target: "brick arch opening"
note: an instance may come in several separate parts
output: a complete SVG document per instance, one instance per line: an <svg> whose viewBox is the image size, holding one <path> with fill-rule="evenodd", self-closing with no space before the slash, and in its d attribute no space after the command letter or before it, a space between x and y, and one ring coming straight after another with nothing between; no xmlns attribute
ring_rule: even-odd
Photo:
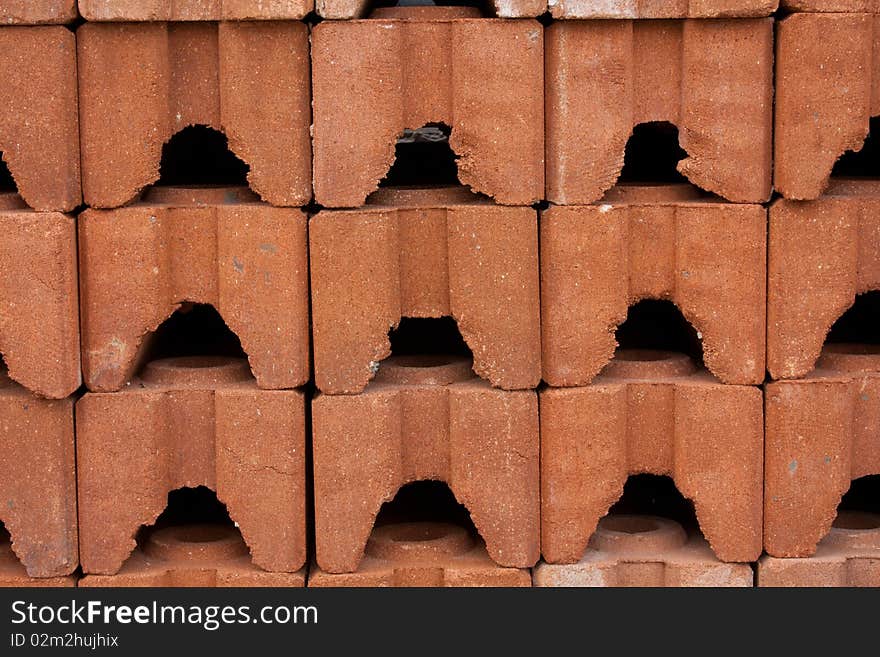
<svg viewBox="0 0 880 657"><path fill-rule="evenodd" d="M443 123L429 123L419 128L403 130L395 143L395 158L385 177L379 182L379 187L438 187L461 186L458 176L458 155L454 153L450 145L451 128Z"/></svg>
<svg viewBox="0 0 880 657"><path fill-rule="evenodd" d="M629 475L624 487L623 494L610 508L609 515L657 516L676 521L689 532L699 532L700 530L696 515L694 504L682 495L671 477L665 475L643 474Z"/></svg>
<svg viewBox="0 0 880 657"><path fill-rule="evenodd" d="M826 337L825 344L845 343L866 344L880 344L880 292L876 290L857 295L854 303L833 324Z"/></svg>
<svg viewBox="0 0 880 657"><path fill-rule="evenodd" d="M626 145L623 168L618 179L618 184L667 184L686 183L687 179L677 170L678 162L687 157L687 152L680 146L678 128L672 123L665 121L653 121L636 125Z"/></svg>
<svg viewBox="0 0 880 657"><path fill-rule="evenodd" d="M643 299L629 307L626 320L618 326L615 335L619 350L654 350L684 353L700 364L703 359L702 336L684 316L673 302L663 299Z"/></svg>
<svg viewBox="0 0 880 657"><path fill-rule="evenodd" d="M17 185L5 160L1 151L0 153L0 194L11 193L17 193L18 191Z"/></svg>
<svg viewBox="0 0 880 657"><path fill-rule="evenodd" d="M483 17L491 17L496 15L495 9L492 0L371 0L361 0L363 9L358 15L372 17L373 11L394 7L406 8L411 7L457 7L478 9Z"/></svg>
<svg viewBox="0 0 880 657"><path fill-rule="evenodd" d="M831 174L831 178L865 178L880 179L880 115L870 118L869 133L859 150L848 150L836 161Z"/></svg>
<svg viewBox="0 0 880 657"><path fill-rule="evenodd" d="M391 356L436 355L458 356L472 359L472 353L465 341L454 318L447 316L436 318L422 318L404 317L396 327L389 331L389 339L391 347Z"/></svg>
<svg viewBox="0 0 880 657"><path fill-rule="evenodd" d="M475 537L478 533L467 508L457 500L453 492L445 482L436 480L422 480L409 483L401 487L392 499L382 505L374 523L374 527L392 524L415 522L426 522L449 523L465 528Z"/></svg>
<svg viewBox="0 0 880 657"><path fill-rule="evenodd" d="M853 480L848 491L842 497L837 510L838 517L844 512L858 512L880 514L880 473L861 477Z"/></svg>
<svg viewBox="0 0 880 657"><path fill-rule="evenodd" d="M160 166L160 175L155 186L248 186L247 178L250 167L230 150L227 137L221 132L206 125L193 125L182 129L176 133L163 145Z"/></svg>

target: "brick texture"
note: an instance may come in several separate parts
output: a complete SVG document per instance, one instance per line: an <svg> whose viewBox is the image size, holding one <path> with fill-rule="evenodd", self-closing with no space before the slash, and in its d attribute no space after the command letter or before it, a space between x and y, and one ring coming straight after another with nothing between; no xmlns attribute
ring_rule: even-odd
<svg viewBox="0 0 880 657"><path fill-rule="evenodd" d="M786 9L799 12L845 13L875 13L880 12L880 4L875 0L781 0L781 6Z"/></svg>
<svg viewBox="0 0 880 657"><path fill-rule="evenodd" d="M79 0L79 10L88 21L228 21L251 20L300 20L314 8L313 0Z"/></svg>
<svg viewBox="0 0 880 657"><path fill-rule="evenodd" d="M571 19L652 19L697 18L767 17L778 8L779 0L548 0L549 10L554 18Z"/></svg>
<svg viewBox="0 0 880 657"><path fill-rule="evenodd" d="M70 22L77 17L76 0L4 0L0 5L0 24L36 25L43 24L62 24Z"/></svg>

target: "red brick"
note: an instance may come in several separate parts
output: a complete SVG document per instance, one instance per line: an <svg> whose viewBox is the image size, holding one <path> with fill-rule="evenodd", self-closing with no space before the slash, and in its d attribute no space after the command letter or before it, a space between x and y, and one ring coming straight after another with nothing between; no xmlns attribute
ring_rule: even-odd
<svg viewBox="0 0 880 657"><path fill-rule="evenodd" d="M300 210L270 207L245 188L190 189L161 187L152 189L143 201L115 210L87 210L80 218L80 244L84 373L89 390L105 392L119 390L129 381L138 365L145 338L185 302L212 304L240 338L260 388L293 388L306 382L309 377L308 266L306 217Z"/></svg>
<svg viewBox="0 0 880 657"><path fill-rule="evenodd" d="M135 546L134 535L140 526L153 524L166 506L167 494L176 488L205 486L215 491L239 526L252 554L254 564L269 571L295 572L304 565L306 554L305 531L305 459L304 396L300 390L272 391L258 390L244 360L215 357L189 357L152 361L124 392L114 393L87 393L77 404L77 445L82 567L89 574L116 574Z"/></svg>
<svg viewBox="0 0 880 657"><path fill-rule="evenodd" d="M29 577L49 578L70 575L78 565L73 399L47 400L36 397L1 374L0 379L0 446L0 500L0 518L11 536L15 555L23 566L14 567L10 555L0 556L0 582L23 576L25 571Z"/></svg>
<svg viewBox="0 0 880 657"><path fill-rule="evenodd" d="M41 578L29 577L24 567L19 561L12 550L10 542L0 542L0 588L11 587L73 587L77 584L74 576L64 576Z"/></svg>
<svg viewBox="0 0 880 657"><path fill-rule="evenodd" d="M297 22L256 22L85 24L77 32L85 201L90 205L103 208L120 206L134 199L143 188L157 180L163 143L188 125L204 125L225 133L231 150L251 167L247 178L252 189L268 202L280 206L303 206L310 198L310 112L307 25Z"/></svg>
<svg viewBox="0 0 880 657"><path fill-rule="evenodd" d="M399 7L375 7L376 3L365 0L315 0L316 10L321 17L329 19L382 18L399 14ZM501 18L538 17L547 10L546 0L491 0L487 5L486 9L491 10L490 14ZM426 15L433 15L450 14L461 11L461 7L454 7L443 6L439 8L407 7L408 12ZM479 8L468 8L468 11L477 16L481 15Z"/></svg>
<svg viewBox="0 0 880 657"><path fill-rule="evenodd" d="M541 214L541 289L544 380L552 386L587 385L613 357L616 348L615 329L626 319L628 306L644 298L667 299L675 303L702 338L705 364L725 384L759 384L765 379L766 211L758 205L736 205L699 198L690 185L653 188L619 187L605 197L603 205L552 207Z"/></svg>
<svg viewBox="0 0 880 657"><path fill-rule="evenodd" d="M0 4L0 23L7 24L35 25L40 24L62 24L70 22L77 17L76 0L3 0Z"/></svg>
<svg viewBox="0 0 880 657"><path fill-rule="evenodd" d="M816 201L798 202L779 200L772 205L769 214L769 232L767 365L773 379L801 378L813 369L827 334L835 322L855 301L858 294L880 288L880 182L845 180L835 180L828 193Z"/></svg>
<svg viewBox="0 0 880 657"><path fill-rule="evenodd" d="M819 587L880 587L880 515L852 512L843 512L836 520L828 535L820 542L814 556L806 558L777 558L766 555L759 560L757 575L758 585L764 587L796 586Z"/></svg>
<svg viewBox="0 0 880 657"><path fill-rule="evenodd" d="M779 0L548 0L549 10L554 18L573 19L651 19L696 18L765 17L770 15L778 8Z"/></svg>
<svg viewBox="0 0 880 657"><path fill-rule="evenodd" d="M395 357L380 366L376 379L359 395L319 395L312 401L317 561L322 570L333 573L357 571L371 530L382 503L391 500L402 485L419 480L444 480L469 513L494 562L504 566L520 568L533 566L539 555L539 448L537 394L532 391L500 391L472 375L467 358L417 357Z"/></svg>
<svg viewBox="0 0 880 657"><path fill-rule="evenodd" d="M681 146L690 156L679 162L678 169L696 185L732 201L758 203L768 200L771 190L771 164L773 28L772 19L698 20L671 21L561 21L546 29L547 197L553 203L574 205L598 201L619 177L623 164L626 144L634 126L646 122L667 121L679 126Z"/></svg>
<svg viewBox="0 0 880 657"><path fill-rule="evenodd" d="M0 107L0 149L22 197L30 207L42 211L69 211L81 204L79 133L78 123L75 37L68 29L58 26L0 27Z"/></svg>
<svg viewBox="0 0 880 657"><path fill-rule="evenodd" d="M79 581L80 587L303 587L305 583L305 569L292 573L265 572L251 562L247 547L239 531L231 527L212 525L183 525L154 530L142 546L135 551L116 575L88 575Z"/></svg>
<svg viewBox="0 0 880 657"><path fill-rule="evenodd" d="M389 331L404 317L454 317L464 338L474 355L474 371L495 386L507 389L534 388L540 380L540 332L537 216L532 208L510 208L470 199L467 191L452 188L437 190L383 190L375 204L356 210L320 212L310 220L310 245L312 269L312 301L316 382L319 389L330 394L359 392L367 385L379 362L390 354Z"/></svg>
<svg viewBox="0 0 880 657"><path fill-rule="evenodd" d="M575 563L580 560L599 520L620 497L629 474L646 473L671 476L682 494L694 503L698 521L715 554L723 561L753 561L761 554L763 433L762 396L759 388L719 384L705 370L700 370L683 354L635 350L619 352L593 384L587 387L546 389L540 392L542 487L542 553L549 563Z"/></svg>
<svg viewBox="0 0 880 657"><path fill-rule="evenodd" d="M767 553L777 557L804 557L813 554L817 544L830 530L842 495L850 488L850 481L870 474L880 474L880 452L876 445L880 416L876 401L880 394L880 348L873 345L847 345L833 344L824 349L816 370L802 380L773 382L766 386L766 468L764 524L764 543Z"/></svg>
<svg viewBox="0 0 880 657"><path fill-rule="evenodd" d="M753 572L750 564L727 564L717 559L704 539L697 535L688 535L682 526L672 520L650 516L613 515L601 519L585 553L578 563L566 565L540 563L534 570L534 585L547 587L753 587Z"/></svg>
<svg viewBox="0 0 880 657"><path fill-rule="evenodd" d="M498 566L490 558L481 540L475 540L464 528L442 523L418 522L378 526L372 531L366 545L366 553L357 570L352 573L332 574L313 567L309 579L309 587L527 587L531 585L529 570Z"/></svg>
<svg viewBox="0 0 880 657"><path fill-rule="evenodd" d="M788 199L809 200L818 198L828 186L830 174L837 159L848 150L860 150L868 134L870 117L880 114L880 80L873 79L876 17L868 14L794 14L780 21L777 30L777 84L775 147L775 188Z"/></svg>
<svg viewBox="0 0 880 657"><path fill-rule="evenodd" d="M16 194L0 194L0 231L4 236L0 243L0 303L3 309L0 315L0 347L11 378L42 397L63 398L75 391L81 383L79 351L79 324L77 308L76 230L74 218L58 213L39 213L27 208Z"/></svg>
<svg viewBox="0 0 880 657"><path fill-rule="evenodd" d="M844 13L875 13L880 12L880 4L875 0L781 0L781 6L785 9L799 12Z"/></svg>
<svg viewBox="0 0 880 657"><path fill-rule="evenodd" d="M448 144L457 155L459 181L505 205L531 205L543 196L543 27L535 21L453 17L469 8L394 7L388 18L339 22L325 21L314 28L312 35L312 76L314 87L314 184L316 201L328 207L354 207L362 205L369 193L375 190L394 160L396 139L406 129L417 129L429 123L444 123L452 129Z"/></svg>
<svg viewBox="0 0 880 657"><path fill-rule="evenodd" d="M79 0L79 9L85 19L92 21L216 21L259 20L298 20L304 18L314 7L314 0Z"/></svg>

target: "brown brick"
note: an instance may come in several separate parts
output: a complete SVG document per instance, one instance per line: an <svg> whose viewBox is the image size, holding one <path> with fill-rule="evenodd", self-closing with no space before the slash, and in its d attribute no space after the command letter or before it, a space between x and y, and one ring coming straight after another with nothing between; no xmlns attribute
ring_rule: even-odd
<svg viewBox="0 0 880 657"><path fill-rule="evenodd" d="M1 0L0 5L0 24L36 25L41 24L62 24L70 22L77 17L76 0Z"/></svg>
<svg viewBox="0 0 880 657"><path fill-rule="evenodd" d="M376 3L365 0L315 0L316 10L321 17L329 19L383 18L399 14L399 7L375 7ZM491 15L501 18L538 17L547 10L546 0L492 0L486 3ZM443 15L460 15L464 9L460 7L407 7L407 11L413 14L436 18ZM479 8L468 8L468 12L476 16L481 15Z"/></svg>
<svg viewBox="0 0 880 657"><path fill-rule="evenodd" d="M781 6L785 9L800 12L845 13L875 13L880 12L880 4L875 0L781 0Z"/></svg>
<svg viewBox="0 0 880 657"><path fill-rule="evenodd" d="M664 518L649 516L612 515L601 519L585 553L578 563L565 565L541 563L534 569L534 585L544 587L753 587L753 572L750 564L731 564L718 561L702 536L688 535L679 523Z"/></svg>
<svg viewBox="0 0 880 657"><path fill-rule="evenodd" d="M759 587L789 587L796 586L819 587L880 587L880 515L854 512L843 512L836 520L828 535L821 540L814 556L806 558L777 558L766 555L759 560L757 575Z"/></svg>
<svg viewBox="0 0 880 657"><path fill-rule="evenodd" d="M390 354L389 331L404 317L454 317L464 338L474 355L474 371L495 386L507 389L533 388L540 380L540 331L537 216L531 208L509 208L471 199L466 191L453 188L437 190L383 190L377 197L378 203L356 210L320 212L310 220L310 245L312 268L312 298L316 383L321 391L332 394L362 391L376 369L376 364Z"/></svg>
<svg viewBox="0 0 880 657"><path fill-rule="evenodd" d="M773 379L801 378L813 369L827 334L836 320L855 302L856 295L880 288L880 183L871 181L835 180L825 196L807 203L779 200L772 205L769 214L769 232L767 365Z"/></svg>
<svg viewBox="0 0 880 657"><path fill-rule="evenodd" d="M359 568L370 531L382 503L391 500L402 485L419 480L444 480L468 511L493 560L500 565L519 568L531 567L539 557L539 448L537 394L532 391L500 391L472 375L467 358L417 357L395 357L382 364L375 380L358 396L318 395L313 401L313 427L317 560L321 569L330 573L353 572Z"/></svg>
<svg viewBox="0 0 880 657"><path fill-rule="evenodd" d="M258 390L244 360L215 357L187 357L152 361L132 384L120 393L88 393L77 403L77 438L82 566L88 574L116 574L135 546L134 535L140 526L153 524L166 506L167 493L177 488L205 486L215 491L239 525L257 566L270 571L295 572L304 565L306 554L305 531L305 456L304 399L303 392Z"/></svg>
<svg viewBox="0 0 880 657"><path fill-rule="evenodd" d="M79 0L79 9L85 19L92 21L227 21L250 20L300 20L314 8L314 0Z"/></svg>
<svg viewBox="0 0 880 657"><path fill-rule="evenodd" d="M23 575L25 568L28 576L44 578L70 575L78 565L73 399L49 400L38 398L2 374L0 378L0 446L0 500L0 518L11 536L15 555L24 568L13 566L5 556L0 557L0 581Z"/></svg>
<svg viewBox="0 0 880 657"><path fill-rule="evenodd" d="M239 531L231 527L212 525L184 525L168 527L151 532L144 545L136 550L116 575L88 575L78 582L80 587L303 587L305 583L305 568L293 573L265 572L251 562L247 547Z"/></svg>
<svg viewBox="0 0 880 657"><path fill-rule="evenodd" d="M429 123L444 123L452 129L448 144L457 155L459 181L505 205L531 205L543 196L543 28L537 21L474 18L423 18L438 10L450 15L450 7L394 8L389 18L340 22L326 21L315 27L312 36L312 66L314 86L314 182L316 201L328 207L358 207L375 190L394 160L396 139L406 129L417 129Z"/></svg>
<svg viewBox="0 0 880 657"><path fill-rule="evenodd" d="M40 211L70 211L81 203L79 135L78 123L75 37L68 29L58 26L20 27L0 27L0 109L0 149L22 197L29 206Z"/></svg>
<svg viewBox="0 0 880 657"><path fill-rule="evenodd" d="M12 550L10 542L0 542L0 588L13 587L73 587L77 584L74 576L64 576L41 578L29 577L25 569Z"/></svg>
<svg viewBox="0 0 880 657"><path fill-rule="evenodd" d="M250 166L249 185L267 202L281 206L303 206L310 198L310 114L307 25L297 22L253 22L84 24L77 32L85 199L89 205L105 208L127 204L145 187L158 179L162 145L185 126L205 125L225 133L231 150Z"/></svg>
<svg viewBox="0 0 880 657"><path fill-rule="evenodd" d="M549 10L554 18L573 19L651 19L696 18L765 17L770 15L778 8L779 0L548 0Z"/></svg>
<svg viewBox="0 0 880 657"><path fill-rule="evenodd" d="M655 188L619 187L607 196L603 205L552 207L541 215L541 295L544 380L552 386L587 385L611 359L616 348L615 329L627 317L627 306L645 298L667 299L675 303L701 336L706 366L722 383L757 384L764 381L766 278L766 211L758 205L737 205L696 198L688 185Z"/></svg>
<svg viewBox="0 0 880 657"><path fill-rule="evenodd" d="M830 530L842 495L849 489L851 480L872 474L880 474L880 452L876 445L880 422L880 413L875 402L880 396L880 348L873 345L832 344L825 347L816 370L802 380L773 382L766 386L766 466L764 525L764 543L767 553L777 557L805 557L813 554L817 544Z"/></svg>
<svg viewBox="0 0 880 657"><path fill-rule="evenodd" d="M309 587L527 587L531 585L529 570L498 566L490 558L481 540L476 540L463 528L454 525L432 522L417 522L377 526L371 533L366 545L365 555L356 571L352 573L330 574L313 566L309 579Z"/></svg>
<svg viewBox="0 0 880 657"><path fill-rule="evenodd" d="M761 553L763 434L762 395L759 388L720 384L681 353L622 350L590 387L545 389L540 392L542 487L542 553L549 563L578 563L599 520L620 497L629 474L646 473L671 476L683 495L694 502L698 521L715 554L723 561L754 561Z"/></svg>
<svg viewBox="0 0 880 657"><path fill-rule="evenodd" d="M732 201L758 203L768 200L771 190L771 164L773 28L772 19L698 20L671 21L561 21L546 29L547 197L551 202L569 205L587 204L598 200L620 177L627 141L635 125L646 122L667 121L679 126L681 146L690 156L678 163L678 170L697 186Z"/></svg>
<svg viewBox="0 0 880 657"><path fill-rule="evenodd" d="M11 378L42 397L63 398L75 391L81 383L79 351L79 324L77 308L76 230L74 218L58 213L39 213L27 208L16 194L0 194L0 266L0 347Z"/></svg>
<svg viewBox="0 0 880 657"><path fill-rule="evenodd" d="M868 14L794 14L780 21L777 30L777 88L775 142L775 187L785 198L804 200L817 199L828 186L830 174L837 159L848 150L860 150L868 134L870 117L880 114L880 81L874 80L875 27L876 17Z"/></svg>
<svg viewBox="0 0 880 657"><path fill-rule="evenodd" d="M293 388L309 379L308 268L306 216L298 209L275 208L261 202L245 188L194 189L161 187L152 189L142 202L115 210L87 210L80 218L80 243L84 372L88 389L103 392L119 390L131 379L144 346L144 339L185 302L212 304L241 340L260 388Z"/></svg>

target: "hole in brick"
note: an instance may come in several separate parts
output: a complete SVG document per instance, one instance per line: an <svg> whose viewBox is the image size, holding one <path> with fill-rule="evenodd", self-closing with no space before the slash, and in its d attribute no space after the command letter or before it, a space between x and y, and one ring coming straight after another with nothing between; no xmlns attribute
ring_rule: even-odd
<svg viewBox="0 0 880 657"><path fill-rule="evenodd" d="M871 291L857 296L855 302L835 323L830 330L826 339L826 344L840 343L880 344L880 291Z"/></svg>
<svg viewBox="0 0 880 657"><path fill-rule="evenodd" d="M171 526L188 525L211 525L220 528L224 526L234 526L225 505L219 501L215 493L210 489L204 486L184 487L169 492L167 506L152 527L157 529Z"/></svg>
<svg viewBox="0 0 880 657"><path fill-rule="evenodd" d="M697 362L702 362L702 351L701 336L684 317L674 303L667 300L645 299L629 307L626 321L617 327L616 336L619 354L623 349L632 354L643 354L645 350L673 351L686 354Z"/></svg>
<svg viewBox="0 0 880 657"><path fill-rule="evenodd" d="M832 170L832 177L859 178L880 178L880 117L871 117L870 122L869 134L859 151L846 151L838 160Z"/></svg>
<svg viewBox="0 0 880 657"><path fill-rule="evenodd" d="M440 356L472 358L472 353L459 332L456 322L452 317L432 318L406 318L401 319L397 327L389 332L392 356ZM410 359L412 366L425 367L424 363ZM438 365L449 360L434 358Z"/></svg>
<svg viewBox="0 0 880 657"><path fill-rule="evenodd" d="M617 183L680 183L687 182L686 178L677 171L677 163L688 155L679 145L679 133L677 127L668 122L646 122L636 126L626 145L624 165Z"/></svg>
<svg viewBox="0 0 880 657"><path fill-rule="evenodd" d="M2 152L0 152L0 194L5 193L17 193L18 191L15 181L5 161L2 156Z"/></svg>
<svg viewBox="0 0 880 657"><path fill-rule="evenodd" d="M160 177L156 184L162 186L246 186L249 167L229 149L227 138L220 132L207 126L197 125L185 128L175 134L163 147L160 169Z"/></svg>
<svg viewBox="0 0 880 657"><path fill-rule="evenodd" d="M401 487L393 499L383 504L374 524L378 527L393 524L420 522L445 523L464 528L475 537L477 533L466 507L458 502L446 483L433 480L426 480L411 483ZM416 540L423 541L433 540L426 535Z"/></svg>
<svg viewBox="0 0 880 657"><path fill-rule="evenodd" d="M699 531L694 505L680 493L671 477L648 474L638 474L629 476L624 487L623 496L609 509L609 515L622 515L629 528L614 530L635 533L653 531L657 527L650 521L639 523L637 519L628 518L625 516L658 516L674 520L690 531ZM608 518L604 523L607 529Z"/></svg>
<svg viewBox="0 0 880 657"><path fill-rule="evenodd" d="M457 158L449 144L450 128L442 123L430 123L416 130L405 129L398 139L395 148L395 159L387 174L379 183L379 187L438 187L461 186L458 176Z"/></svg>
<svg viewBox="0 0 880 657"><path fill-rule="evenodd" d="M392 7L451 7L474 8L478 9L483 16L494 16L495 12L491 2L480 2L476 0L451 0L435 2L428 0L375 0L372 2L368 3L363 15L370 16L374 10Z"/></svg>
<svg viewBox="0 0 880 657"><path fill-rule="evenodd" d="M880 475L868 475L852 481L849 489L842 499L838 507L838 516L843 512L863 512L875 514L880 513ZM842 521L840 525L836 520L835 526L852 529L869 529L873 527L845 527L846 521ZM853 515L847 518L859 522L859 516Z"/></svg>
<svg viewBox="0 0 880 657"><path fill-rule="evenodd" d="M162 358L204 356L246 358L239 339L228 327L218 312L209 304L184 303L146 340L142 353L142 364ZM192 361L202 367L213 367L212 361L203 359Z"/></svg>

